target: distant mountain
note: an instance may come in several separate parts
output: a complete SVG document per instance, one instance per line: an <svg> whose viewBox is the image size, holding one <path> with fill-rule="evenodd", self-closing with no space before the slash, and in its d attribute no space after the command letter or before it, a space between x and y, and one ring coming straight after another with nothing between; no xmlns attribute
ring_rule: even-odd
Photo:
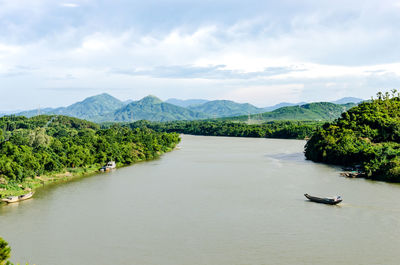
<svg viewBox="0 0 400 265"><path fill-rule="evenodd" d="M47 108L39 109L40 108L33 110L23 111L15 113L14 114L18 116L32 117L37 115L40 114L54 114L53 111L57 109L53 108Z"/></svg>
<svg viewBox="0 0 400 265"><path fill-rule="evenodd" d="M117 99L106 93L101 94L87 98L84 100L71 105L65 108L61 108L54 111L56 114L60 114L90 120L96 120L97 117L107 115L124 106L125 104L121 101Z"/></svg>
<svg viewBox="0 0 400 265"><path fill-rule="evenodd" d="M291 103L285 102L283 102L272 106L266 107L265 106L264 110L269 112L282 107L293 106L300 106L306 104L307 104L307 102ZM361 102L365 100L362 99L353 97L345 97L335 101L330 101L330 103L339 104L356 103L356 104Z"/></svg>
<svg viewBox="0 0 400 265"><path fill-rule="evenodd" d="M122 102L126 105L135 101L131 99L129 99Z"/></svg>
<svg viewBox="0 0 400 265"><path fill-rule="evenodd" d="M270 111L274 111L272 110L278 109L282 107L293 106L295 106L307 104L307 102L291 103L285 102L283 102L272 106L266 107L265 106L264 111L268 112Z"/></svg>
<svg viewBox="0 0 400 265"><path fill-rule="evenodd" d="M355 103L359 103L365 100L362 99L353 97L345 97L335 101L331 101L331 103L340 104Z"/></svg>
<svg viewBox="0 0 400 265"><path fill-rule="evenodd" d="M311 120L328 120L336 118L349 106L354 106L354 103L343 105L325 102L304 104L304 102L296 103L289 103L283 102L271 107L263 108L258 108L248 103L242 104L226 100L219 100L209 101L201 99L180 100L178 99L169 99L168 102L175 102L175 104L164 102L153 96L149 96L137 101L121 101L108 94L105 93L90 97L66 107L54 108L46 108L20 112L15 114L30 117L40 114L57 115L64 115L97 122L114 121L134 121L143 119L154 121L191 120L211 118L234 117L225 119L240 120L247 120L249 114L257 114L251 115L251 119L256 119L264 121L273 120ZM359 102L363 99L348 97L340 99L334 102ZM189 105L185 108L174 104ZM3 113L4 115L13 113Z"/></svg>
<svg viewBox="0 0 400 265"><path fill-rule="evenodd" d="M168 103L163 102L155 96L148 96L138 101L135 101L121 108L114 112L113 117L113 121L135 121L139 120L160 121L185 120L191 120L208 118L209 116L205 114L194 111L181 107Z"/></svg>
<svg viewBox="0 0 400 265"><path fill-rule="evenodd" d="M209 115L213 117L225 117L251 114L264 112L263 108L258 108L250 104L246 103L242 104L227 100L215 100L199 105L193 106L189 106L188 109L195 111L204 113Z"/></svg>
<svg viewBox="0 0 400 265"><path fill-rule="evenodd" d="M13 111L7 110L1 110L0 113L0 117L2 116L15 114L16 113L22 112L24 110L11 110Z"/></svg>
<svg viewBox="0 0 400 265"><path fill-rule="evenodd" d="M174 98L170 98L165 101L165 103L168 103L182 107L186 107L190 106L203 104L207 102L209 102L209 100L199 99L191 99L183 100Z"/></svg>
<svg viewBox="0 0 400 265"><path fill-rule="evenodd" d="M117 99L106 93L94 96L89 97L80 102L75 103L67 107L62 107L54 109L50 108L40 110L40 114L48 114L63 115L68 116L94 121L104 120L104 117L108 116L116 110L126 105L121 101ZM34 116L38 114L39 110L30 110L32 111L21 112L16 115L22 115L28 117Z"/></svg>
<svg viewBox="0 0 400 265"><path fill-rule="evenodd" d="M299 106L293 106L283 107L270 112L267 112L258 114L250 115L251 120L267 121L278 120L332 120L337 118L345 111L357 105L353 103L343 104L341 105L328 102L318 102L316 103L312 103L306 104ZM248 120L249 116L241 116L237 117L224 118L226 120L231 120L244 121Z"/></svg>

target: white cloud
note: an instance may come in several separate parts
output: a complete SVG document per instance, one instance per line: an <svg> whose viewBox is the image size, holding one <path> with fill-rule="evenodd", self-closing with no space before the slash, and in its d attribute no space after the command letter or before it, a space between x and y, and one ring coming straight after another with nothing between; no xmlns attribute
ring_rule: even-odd
<svg viewBox="0 0 400 265"><path fill-rule="evenodd" d="M271 105L273 105L279 102L284 98L286 102L297 102L301 101L301 93L304 88L304 84L285 84L281 85L272 85L250 86L242 87L234 89L222 95L222 98L233 100L239 102L250 102L261 107L265 107Z"/></svg>
<svg viewBox="0 0 400 265"><path fill-rule="evenodd" d="M0 1L0 16L5 26L0 28L0 80L3 92L13 88L16 103L18 94L28 89L49 88L87 88L88 93L107 87L114 88L122 95L140 96L144 93L156 94L162 97L181 97L227 98L259 104L265 103L272 104L281 101L300 101L312 98L334 97L355 91L358 96L367 98L383 86L396 86L400 81L400 38L398 9L393 10L394 1L355 1L348 5L339 1L328 9L318 2L309 1L292 9L284 9L270 1L271 11L260 4L259 10L240 10L253 5L232 5L229 11L217 6L209 13L184 13L185 7L169 16L168 10L155 10L143 2L125 3L124 8L110 1L98 3L88 0L76 2L56 2L48 0L28 1ZM153 22L154 18L146 20L145 12L157 12L163 23ZM84 12L63 9L59 7L80 7ZM115 75L118 69L126 75ZM24 73L24 77L16 77L17 73ZM288 5L290 1L283 1L282 6ZM24 70L17 66L28 66ZM171 1L171 6L178 4ZM203 5L199 2L194 5Z"/></svg>
<svg viewBox="0 0 400 265"><path fill-rule="evenodd" d="M17 45L9 45L0 43L0 56L5 55L15 54L21 50L21 47Z"/></svg>
<svg viewBox="0 0 400 265"><path fill-rule="evenodd" d="M74 3L61 3L60 5L64 7L74 8L80 6L78 4Z"/></svg>

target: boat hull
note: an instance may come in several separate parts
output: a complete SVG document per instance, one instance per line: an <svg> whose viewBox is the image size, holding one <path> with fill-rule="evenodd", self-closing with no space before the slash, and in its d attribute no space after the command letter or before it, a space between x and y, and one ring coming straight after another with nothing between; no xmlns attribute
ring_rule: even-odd
<svg viewBox="0 0 400 265"><path fill-rule="evenodd" d="M307 195L309 194L304 194L304 196L308 199L313 202L327 204L331 205L335 205L343 201L341 200L343 199L339 199L323 198L318 197Z"/></svg>
<svg viewBox="0 0 400 265"><path fill-rule="evenodd" d="M2 199L3 202L9 203L13 203L22 201L32 198L32 197L34 193L32 192L29 193L24 195L17 196L13 196L6 198Z"/></svg>
<svg viewBox="0 0 400 265"><path fill-rule="evenodd" d="M2 199L3 202L10 203L18 202L19 201L18 196L12 196L14 197L10 197Z"/></svg>

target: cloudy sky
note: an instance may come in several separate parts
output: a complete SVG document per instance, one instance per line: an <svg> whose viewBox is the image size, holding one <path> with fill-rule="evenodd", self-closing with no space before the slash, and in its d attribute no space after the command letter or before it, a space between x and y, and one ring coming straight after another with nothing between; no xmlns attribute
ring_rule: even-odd
<svg viewBox="0 0 400 265"><path fill-rule="evenodd" d="M252 103L258 106L269 106L280 102L325 101L351 96L367 99L379 92L400 87L400 1L377 0L293 1L250 0L244 1L213 0L187 1L181 0L159 1L113 0L0 0L0 90L2 97L0 110L28 109L40 107L64 106L93 95L105 92L123 100L136 99L152 94L164 99L173 97L184 99L192 98L225 99Z"/></svg>

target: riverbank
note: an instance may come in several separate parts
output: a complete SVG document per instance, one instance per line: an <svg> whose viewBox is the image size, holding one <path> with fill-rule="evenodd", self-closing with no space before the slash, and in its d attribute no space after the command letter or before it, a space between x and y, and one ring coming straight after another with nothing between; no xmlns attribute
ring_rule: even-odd
<svg viewBox="0 0 400 265"><path fill-rule="evenodd" d="M400 95L393 91L392 95L378 93L377 98L367 102L364 102L342 114L341 117L331 123L324 124L319 130L315 131L311 138L307 143L305 147L305 155L307 159L314 161L356 168L361 174L345 174L345 176L352 177L361 177L372 180L389 182L394 183L400 183L400 132L398 129L400 126Z"/></svg>
<svg viewBox="0 0 400 265"><path fill-rule="evenodd" d="M102 173L98 170L105 165L99 164L94 164L87 167L73 168L66 168L64 172L52 174L37 176L33 178L26 178L20 183L9 181L4 178L0 178L0 198L4 198L10 196L18 196L33 191L46 185L69 181ZM177 143L174 146L170 147L164 152L159 151L156 156L150 159L139 159L133 163L129 164L117 164L117 169L135 164L141 162L150 161L159 158L162 154L173 151L176 147ZM102 174L108 174L106 172Z"/></svg>
<svg viewBox="0 0 400 265"><path fill-rule="evenodd" d="M2 183L5 188L0 188L0 199L9 196L18 196L41 187L48 184L53 183L64 181L68 181L74 179L91 175L97 173L101 165L93 165L88 167L82 168L68 168L62 173L47 175L37 176L33 178L26 178L20 183L4 180L6 179L1 179Z"/></svg>

